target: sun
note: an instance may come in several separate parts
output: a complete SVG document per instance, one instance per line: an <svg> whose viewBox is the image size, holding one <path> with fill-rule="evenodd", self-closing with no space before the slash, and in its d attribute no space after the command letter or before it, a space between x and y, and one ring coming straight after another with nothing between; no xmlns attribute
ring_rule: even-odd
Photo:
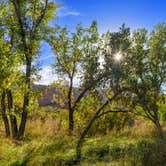
<svg viewBox="0 0 166 166"><path fill-rule="evenodd" d="M117 61L120 61L122 58L122 54L119 52L114 55L114 59Z"/></svg>

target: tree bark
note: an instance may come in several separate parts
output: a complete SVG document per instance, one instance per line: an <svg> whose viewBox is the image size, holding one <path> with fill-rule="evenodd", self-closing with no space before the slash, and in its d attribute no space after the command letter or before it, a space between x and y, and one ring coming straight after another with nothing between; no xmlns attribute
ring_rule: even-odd
<svg viewBox="0 0 166 166"><path fill-rule="evenodd" d="M161 124L160 123L158 111L158 107L155 105L154 104L151 108L153 109L148 108L148 106L144 103L143 102L144 106L143 104L142 106L148 119L151 120L151 121L155 126L159 137L162 138L164 137L164 135Z"/></svg>
<svg viewBox="0 0 166 166"><path fill-rule="evenodd" d="M22 114L21 121L19 128L18 137L20 139L22 139L24 135L27 118L27 114L28 114L27 108L29 104L29 96L31 85L31 58L27 57L26 60L27 64L26 62L26 81L27 89L26 93L24 97L23 110Z"/></svg>
<svg viewBox="0 0 166 166"><path fill-rule="evenodd" d="M76 149L76 161L80 162L82 154L81 153L82 145L84 141L85 137L90 129L92 125L97 118L98 112L96 112L96 113L92 118L89 123L84 130L81 135L77 144Z"/></svg>
<svg viewBox="0 0 166 166"><path fill-rule="evenodd" d="M8 118L6 114L6 110L5 99L6 94L4 90L2 93L1 100L2 117L5 128L6 137L9 137L10 135L10 128Z"/></svg>
<svg viewBox="0 0 166 166"><path fill-rule="evenodd" d="M17 120L15 114L14 116L13 103L13 98L11 90L7 90L7 95L8 103L8 107L10 119L12 134L12 136L15 140L17 137L18 133Z"/></svg>
<svg viewBox="0 0 166 166"><path fill-rule="evenodd" d="M160 121L156 121L155 126L156 124L157 131L160 138L163 138L164 134L163 136L163 131L160 123L158 122Z"/></svg>
<svg viewBox="0 0 166 166"><path fill-rule="evenodd" d="M71 135L74 129L74 119L73 114L74 116L74 112L71 108L69 111L69 135Z"/></svg>
<svg viewBox="0 0 166 166"><path fill-rule="evenodd" d="M161 124L160 123L158 115L158 113L155 109L154 114L154 120L157 131L159 137L161 138L165 137L164 136Z"/></svg>
<svg viewBox="0 0 166 166"><path fill-rule="evenodd" d="M70 84L68 94L68 104L69 118L69 130L68 128L69 132L69 135L71 135L73 131L74 127L74 120L73 116L74 112L74 109L72 109L72 97L73 83L73 74L70 78Z"/></svg>

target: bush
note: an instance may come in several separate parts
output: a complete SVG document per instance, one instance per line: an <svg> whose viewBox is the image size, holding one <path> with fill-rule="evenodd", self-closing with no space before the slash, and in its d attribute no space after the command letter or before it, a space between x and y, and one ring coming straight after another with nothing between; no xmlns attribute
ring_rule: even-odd
<svg viewBox="0 0 166 166"><path fill-rule="evenodd" d="M143 141L139 142L137 146L137 150L139 155L138 155L140 158L140 160L143 166L166 166L166 141L164 140L158 139L160 140L155 140L155 142Z"/></svg>

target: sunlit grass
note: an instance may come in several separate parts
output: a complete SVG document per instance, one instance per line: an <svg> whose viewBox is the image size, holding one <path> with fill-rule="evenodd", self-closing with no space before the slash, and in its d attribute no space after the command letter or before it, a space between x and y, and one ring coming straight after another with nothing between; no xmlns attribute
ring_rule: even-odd
<svg viewBox="0 0 166 166"><path fill-rule="evenodd" d="M54 120L47 118L44 124L41 119L29 120L27 124L27 130L25 139L21 142L12 141L11 139L1 138L0 147L0 166L13 165L19 165L38 166L42 165L45 166L54 165L61 166L69 165L74 160L75 154L75 148L78 137L74 136L70 137L64 129L61 133L58 127L57 119ZM129 166L135 162L139 162L141 166L144 159L143 156L149 155L150 152L155 149L156 151L153 152L154 158L156 157L160 147L160 152L163 153L166 146L165 142L156 141L156 139L152 125L146 122L142 122L138 121L132 128L126 127L119 131L115 130L111 131L106 135L99 135L93 136L86 138L83 148L83 154L82 158L81 165L86 166L97 165L101 166L108 165L119 166L124 165Z"/></svg>

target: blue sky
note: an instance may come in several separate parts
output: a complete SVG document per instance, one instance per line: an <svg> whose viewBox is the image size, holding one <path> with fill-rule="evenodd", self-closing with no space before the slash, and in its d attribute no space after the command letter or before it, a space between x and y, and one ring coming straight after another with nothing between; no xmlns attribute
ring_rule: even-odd
<svg viewBox="0 0 166 166"><path fill-rule="evenodd" d="M99 32L102 33L108 30L113 31L117 31L120 26L124 23L128 26L133 30L139 28L147 28L150 32L157 23L162 22L166 22L166 0L56 0L56 2L64 5L58 10L57 17L55 23L63 27L66 27L72 31L74 31L75 27L78 23L82 23L82 25L86 27L90 25L93 20L95 20L98 22ZM52 52L50 48L47 44L43 43L41 48L41 52L40 61L42 70L38 73L42 75L42 79L39 83L43 84L47 84L51 82L57 78L57 76L53 76L51 70L50 65L54 62L54 58Z"/></svg>
<svg viewBox="0 0 166 166"><path fill-rule="evenodd" d="M67 9L68 13L73 12L73 14L66 16L57 18L57 22L61 25L66 26L72 29L73 29L76 24L81 22L83 25L88 26L91 22L92 20L96 20L98 21L99 29L100 32L103 32L108 29L113 30L117 30L119 26L123 23L124 23L133 29L140 27L145 27L151 30L153 26L159 22L161 22L166 21L166 0L59 0L56 2L62 3ZM63 10L61 13L62 14ZM75 16L74 14L75 11Z"/></svg>

